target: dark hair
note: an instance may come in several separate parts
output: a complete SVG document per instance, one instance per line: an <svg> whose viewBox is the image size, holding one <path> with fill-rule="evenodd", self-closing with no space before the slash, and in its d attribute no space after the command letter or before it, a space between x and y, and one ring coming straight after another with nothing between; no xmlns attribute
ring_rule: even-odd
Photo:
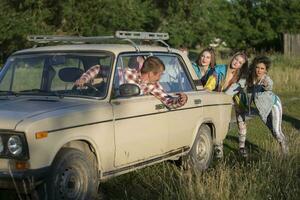
<svg viewBox="0 0 300 200"><path fill-rule="evenodd" d="M216 58L214 50L212 47L208 47L204 49L199 53L199 54L196 60L196 65L197 63L200 67L201 63L200 61L202 56L204 52L209 52L211 55L211 60L209 65L212 69L216 64Z"/></svg>
<svg viewBox="0 0 300 200"><path fill-rule="evenodd" d="M263 55L258 55L260 56L256 56L252 61L250 65L250 69L248 79L248 81L247 81L249 85L252 85L255 79L256 75L256 66L261 63L263 63L266 67L267 72L271 66L271 61L268 57Z"/></svg>
<svg viewBox="0 0 300 200"><path fill-rule="evenodd" d="M165 66L163 62L157 57L153 56L148 57L146 60L145 60L141 69L141 72L142 74L150 72L160 72L162 68L163 72L165 70Z"/></svg>
<svg viewBox="0 0 300 200"><path fill-rule="evenodd" d="M232 57L230 61L229 67L231 67L232 62L235 57L240 56L244 58L245 62L241 67L239 71L238 80L241 78L247 78L248 72L248 58L247 54L243 51L238 51L240 52L236 52Z"/></svg>
<svg viewBox="0 0 300 200"><path fill-rule="evenodd" d="M253 60L250 66L251 69L254 68L254 70L259 63L263 63L265 65L267 70L269 70L269 69L271 66L271 61L267 56L261 55L260 56L256 56Z"/></svg>

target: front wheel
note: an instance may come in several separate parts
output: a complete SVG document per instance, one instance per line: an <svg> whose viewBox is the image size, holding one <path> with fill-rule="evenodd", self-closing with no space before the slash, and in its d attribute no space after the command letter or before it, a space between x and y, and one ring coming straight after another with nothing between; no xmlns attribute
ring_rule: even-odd
<svg viewBox="0 0 300 200"><path fill-rule="evenodd" d="M187 155L182 158L183 163L183 168L186 169L193 169L196 171L202 171L208 168L212 160L213 156L213 146L211 134L211 129L206 124L202 124L198 132L193 145L190 151Z"/></svg>
<svg viewBox="0 0 300 200"><path fill-rule="evenodd" d="M49 199L57 200L61 199L70 200L80 199L85 200L95 199L97 194L98 184L98 179L96 165L96 160L93 154L87 155L83 152L76 149L70 148L63 148L58 154L53 162L50 177L47 182Z"/></svg>

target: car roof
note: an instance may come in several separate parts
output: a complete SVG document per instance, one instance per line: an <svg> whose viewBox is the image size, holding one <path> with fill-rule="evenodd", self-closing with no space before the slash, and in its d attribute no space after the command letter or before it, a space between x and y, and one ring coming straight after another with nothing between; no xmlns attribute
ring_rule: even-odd
<svg viewBox="0 0 300 200"><path fill-rule="evenodd" d="M133 45L123 44L73 44L69 45L56 45L40 47L31 48L18 51L13 54L13 55L20 54L35 53L44 52L49 52L54 51L52 52L63 51L105 51L113 53L117 55L117 54L125 52L141 52L145 51L158 52L169 52L169 51L181 54L181 51L180 51L176 49L158 46L143 45L139 45L135 46L140 50L138 51Z"/></svg>

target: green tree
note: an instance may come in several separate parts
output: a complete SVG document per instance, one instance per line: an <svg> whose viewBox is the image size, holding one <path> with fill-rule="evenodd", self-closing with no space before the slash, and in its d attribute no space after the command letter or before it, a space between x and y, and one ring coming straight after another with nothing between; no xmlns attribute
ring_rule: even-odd
<svg viewBox="0 0 300 200"><path fill-rule="evenodd" d="M45 1L41 0L0 0L0 42L1 62L3 62L7 57L10 53L18 49L21 49L27 46L26 36L32 34L38 33L42 34L51 33L51 26L45 23L45 20L50 14L49 10L43 5Z"/></svg>
<svg viewBox="0 0 300 200"><path fill-rule="evenodd" d="M300 29L300 6L298 0L231 0L229 8L231 15L229 19L229 32L225 32L223 36L231 48L244 48L248 49L251 48L257 50L269 50L273 49L278 50L281 48L282 40L282 34L286 32L299 33Z"/></svg>
<svg viewBox="0 0 300 200"><path fill-rule="evenodd" d="M215 35L213 29L210 29L211 24L209 19L212 13L212 9L211 8L213 4L212 1L206 0L188 0L186 1L177 0L173 1L165 1L162 8L160 9L162 14L163 19L158 30L168 32L170 33L170 43L176 46L184 45L190 47L197 45L197 44L206 45L213 39Z"/></svg>
<svg viewBox="0 0 300 200"><path fill-rule="evenodd" d="M152 5L150 1L136 0L97 0L93 1L79 0L68 0L63 5L63 16L61 20L60 29L64 32L83 35L100 35L113 33L117 30L132 30L141 31L145 30L150 31L154 29L159 23L159 14L156 8Z"/></svg>

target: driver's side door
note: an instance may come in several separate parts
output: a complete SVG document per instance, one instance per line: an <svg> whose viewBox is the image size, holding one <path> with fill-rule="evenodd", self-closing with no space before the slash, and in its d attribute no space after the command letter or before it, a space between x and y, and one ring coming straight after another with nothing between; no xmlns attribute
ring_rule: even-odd
<svg viewBox="0 0 300 200"><path fill-rule="evenodd" d="M166 153L166 148L168 141L168 125L166 124L167 118L166 108L161 107L161 102L153 96L149 95L128 97L122 97L117 93L119 84L125 82L124 77L120 76L122 71L127 67L129 58L130 55L119 56L118 62L118 66L115 72L114 81L115 98L111 101L113 110L114 117L115 139L115 164L117 168L128 164L141 163L141 164L147 160L156 159L162 156Z"/></svg>

